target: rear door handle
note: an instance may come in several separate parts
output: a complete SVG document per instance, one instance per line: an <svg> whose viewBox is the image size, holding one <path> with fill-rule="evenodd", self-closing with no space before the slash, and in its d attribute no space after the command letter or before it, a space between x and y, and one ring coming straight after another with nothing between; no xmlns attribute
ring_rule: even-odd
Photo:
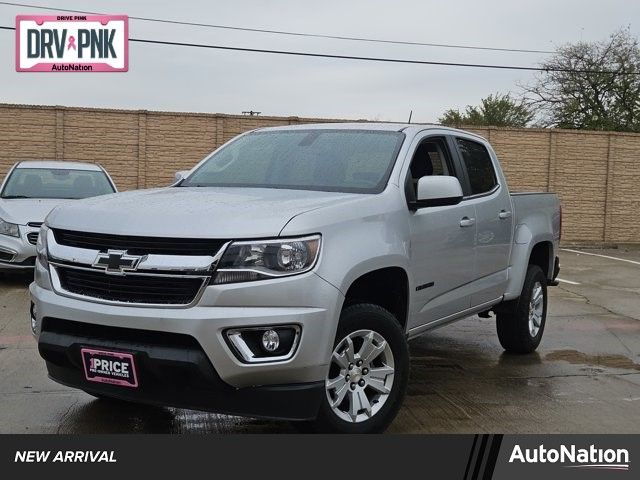
<svg viewBox="0 0 640 480"><path fill-rule="evenodd" d="M501 219L507 219L511 217L512 216L512 212L511 211L501 210L498 216Z"/></svg>
<svg viewBox="0 0 640 480"><path fill-rule="evenodd" d="M460 227L470 227L474 225L475 223L475 218L463 217L460 221Z"/></svg>

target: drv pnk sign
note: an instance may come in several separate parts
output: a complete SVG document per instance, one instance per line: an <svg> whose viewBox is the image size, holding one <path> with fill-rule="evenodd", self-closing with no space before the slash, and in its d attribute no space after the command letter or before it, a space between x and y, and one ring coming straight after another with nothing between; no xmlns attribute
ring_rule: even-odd
<svg viewBox="0 0 640 480"><path fill-rule="evenodd" d="M128 72L128 15L17 15L16 20L16 70L22 72Z"/></svg>

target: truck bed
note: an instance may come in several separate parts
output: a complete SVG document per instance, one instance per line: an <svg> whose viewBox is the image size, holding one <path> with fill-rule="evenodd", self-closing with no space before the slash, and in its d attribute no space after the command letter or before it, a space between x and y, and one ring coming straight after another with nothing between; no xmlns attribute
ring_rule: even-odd
<svg viewBox="0 0 640 480"><path fill-rule="evenodd" d="M522 284L531 252L529 246L545 241L549 248L547 258L549 263L548 274L548 280L552 282L554 274L553 263L557 255L561 233L561 211L559 199L555 193L543 192L520 192L511 194L514 222L514 240L511 251L509 282L504 298L510 300L517 298L522 289Z"/></svg>
<svg viewBox="0 0 640 480"><path fill-rule="evenodd" d="M544 226L543 230L553 234L553 238L559 240L560 236L560 203L557 194L550 192L512 192L511 195L514 212L514 223L516 227L524 223L529 225L538 224L542 222Z"/></svg>

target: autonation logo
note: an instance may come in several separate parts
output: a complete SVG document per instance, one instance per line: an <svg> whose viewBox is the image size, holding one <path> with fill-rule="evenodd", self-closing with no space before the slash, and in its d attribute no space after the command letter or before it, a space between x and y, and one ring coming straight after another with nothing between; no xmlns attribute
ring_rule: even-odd
<svg viewBox="0 0 640 480"><path fill-rule="evenodd" d="M562 445L557 448L547 448L542 444L535 448L523 448L516 444L513 449L509 459L509 463L525 463L529 464L546 463L559 463L568 468L600 469L609 470L630 470L629 450L625 449L604 449L591 445L587 448L579 448L574 445Z"/></svg>

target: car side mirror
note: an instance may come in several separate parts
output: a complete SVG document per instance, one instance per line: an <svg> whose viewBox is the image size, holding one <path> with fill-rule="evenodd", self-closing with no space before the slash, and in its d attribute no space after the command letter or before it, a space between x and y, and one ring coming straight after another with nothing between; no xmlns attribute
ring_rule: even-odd
<svg viewBox="0 0 640 480"><path fill-rule="evenodd" d="M420 178L418 182L416 195L417 200L410 205L413 210L426 207L453 205L460 203L463 197L462 189L459 181L456 177L436 175L434 176L425 176Z"/></svg>
<svg viewBox="0 0 640 480"><path fill-rule="evenodd" d="M177 183L181 181L186 178L189 172L189 170L183 170L181 171L177 171L174 175L174 183Z"/></svg>

